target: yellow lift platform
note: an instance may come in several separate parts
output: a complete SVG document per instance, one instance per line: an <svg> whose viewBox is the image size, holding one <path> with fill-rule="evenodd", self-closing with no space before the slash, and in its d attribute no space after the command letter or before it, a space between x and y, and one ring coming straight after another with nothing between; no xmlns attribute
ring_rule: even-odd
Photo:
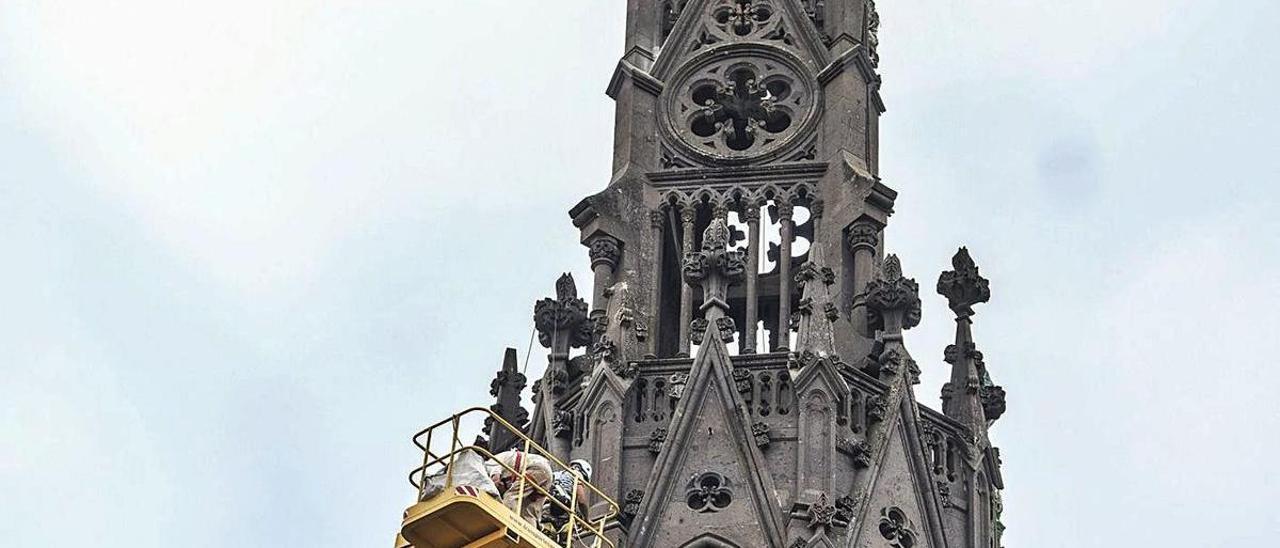
<svg viewBox="0 0 1280 548"><path fill-rule="evenodd" d="M606 537L606 528L618 514L617 504L595 487L572 472L570 468L500 417L483 408L471 408L433 425L414 435L413 441L424 453L423 464L410 473L410 482L419 489L418 502L406 510L395 548L613 548L615 544ZM485 446L463 444L458 436L461 423L477 419L489 422L494 430L506 429L516 441L517 451L546 458L553 471L569 471L575 484L567 504L553 496L548 485L541 485L528 474L528 459L521 459L520 471L497 459ZM507 504L481 489L468 485L455 485L455 463L469 452L482 456L486 463L499 465L514 482L508 489L515 489L516 496L507 498ZM554 505L568 519L561 530L549 535L534 524L521 518L522 512L527 515L526 498L549 509ZM594 507L603 510L599 516L584 515L577 485L583 487ZM428 497L426 492L429 476L444 482L443 487L436 485L438 492ZM433 441L442 446L447 441L448 449L433 449Z"/></svg>

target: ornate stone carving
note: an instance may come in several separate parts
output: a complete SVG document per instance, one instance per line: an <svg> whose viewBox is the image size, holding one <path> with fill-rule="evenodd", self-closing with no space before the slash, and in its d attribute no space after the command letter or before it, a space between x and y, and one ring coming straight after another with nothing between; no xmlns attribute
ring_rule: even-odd
<svg viewBox="0 0 1280 548"><path fill-rule="evenodd" d="M602 265L608 266L611 270L616 269L621 258L622 244L618 239L608 235L602 235L594 237L590 242L589 253L592 268Z"/></svg>
<svg viewBox="0 0 1280 548"><path fill-rule="evenodd" d="M878 423L883 421L886 417L888 413L888 402L885 397L878 395L873 395L868 398L866 411L867 415L867 420L872 423Z"/></svg>
<svg viewBox="0 0 1280 548"><path fill-rule="evenodd" d="M808 297L801 298L794 310L796 316L808 316L812 315L814 306L813 299ZM793 317L793 321L798 321L798 320Z"/></svg>
<svg viewBox="0 0 1280 548"><path fill-rule="evenodd" d="M686 492L686 502L689 508L701 513L717 512L726 508L731 504L733 495L729 482L724 476L715 472L706 472L694 478Z"/></svg>
<svg viewBox="0 0 1280 548"><path fill-rule="evenodd" d="M752 382L752 375L749 370L741 369L735 369L732 373L736 390L740 393L746 394L752 392L753 387Z"/></svg>
<svg viewBox="0 0 1280 548"><path fill-rule="evenodd" d="M639 373L639 363L633 361L624 363L618 362L610 362L609 366L613 373L622 379L626 380L635 378Z"/></svg>
<svg viewBox="0 0 1280 548"><path fill-rule="evenodd" d="M568 383L568 374L566 371L557 369L548 369L544 377L542 386L546 387L553 395L561 395L566 391Z"/></svg>
<svg viewBox="0 0 1280 548"><path fill-rule="evenodd" d="M952 260L953 270L942 273L937 284L937 292L948 299L950 308L960 317L968 317L973 315L973 305L987 302L990 297L989 281L981 276L977 267L966 248L961 247Z"/></svg>
<svg viewBox="0 0 1280 548"><path fill-rule="evenodd" d="M535 327L538 331L539 341L544 347L553 348L553 342L557 342L557 338L564 337L568 347L576 348L585 346L591 342L593 325L588 320L588 305L584 300L578 297L575 282L570 274L563 274L556 283L556 298L543 299L535 303L534 314Z"/></svg>
<svg viewBox="0 0 1280 548"><path fill-rule="evenodd" d="M656 455L661 452L666 440L668 433L667 429L662 427L657 428L651 433L648 444L648 449L650 453Z"/></svg>
<svg viewBox="0 0 1280 548"><path fill-rule="evenodd" d="M617 345L606 335L602 335L591 347L590 352L593 360L598 363L602 362L611 363L614 359L617 353Z"/></svg>
<svg viewBox="0 0 1280 548"><path fill-rule="evenodd" d="M938 490L940 501L943 508L951 508L956 507L951 497L951 486L949 482L940 480L936 482Z"/></svg>
<svg viewBox="0 0 1280 548"><path fill-rule="evenodd" d="M904 359L905 367L905 372L908 382L913 385L917 385L921 383L920 379L922 371L918 363L913 359L908 357Z"/></svg>
<svg viewBox="0 0 1280 548"><path fill-rule="evenodd" d="M819 493L816 499L809 503L800 502L794 503L790 513L790 517L805 521L809 529L824 533L834 528L841 528L846 527L850 524L851 512L843 512L830 502L828 496L824 493ZM846 498L842 498L837 504L843 504Z"/></svg>
<svg viewBox="0 0 1280 548"><path fill-rule="evenodd" d="M766 423L758 422L752 425L752 431L756 446L762 449L767 448L770 444L772 440L770 429Z"/></svg>
<svg viewBox="0 0 1280 548"><path fill-rule="evenodd" d="M816 120L818 87L803 65L790 54L776 49L753 44L744 44L705 53L692 61L672 79L673 84L664 95L664 127L676 137L673 144L683 151L707 160L742 162L760 159L774 159L793 150ZM786 42L792 38L784 29L780 32L767 32L768 38ZM722 0L725 8L736 10L737 0Z"/></svg>
<svg viewBox="0 0 1280 548"><path fill-rule="evenodd" d="M880 59L878 52L878 32L880 25L880 18L874 0L867 0L867 6L866 45L867 55L872 67L877 67Z"/></svg>
<svg viewBox="0 0 1280 548"><path fill-rule="evenodd" d="M569 439L572 435L574 424L574 417L571 411L557 410L553 416L551 425L553 436L558 438Z"/></svg>
<svg viewBox="0 0 1280 548"><path fill-rule="evenodd" d="M988 421L993 422L997 420L1003 415L1006 410L1006 391L1000 386L990 385L992 386L983 386L980 393L985 417Z"/></svg>
<svg viewBox="0 0 1280 548"><path fill-rule="evenodd" d="M825 493L819 496L818 500L813 503L809 509L809 528L816 528L821 527L828 528L832 526L837 513L834 506L829 503Z"/></svg>
<svg viewBox="0 0 1280 548"><path fill-rule="evenodd" d="M627 492L624 498L624 502L619 514L619 520L625 525L630 525L638 513L645 494L643 490L633 489Z"/></svg>
<svg viewBox="0 0 1280 548"><path fill-rule="evenodd" d="M696 318L691 322L690 337L690 341L694 344L700 345L703 343L708 326L707 320L703 318Z"/></svg>
<svg viewBox="0 0 1280 548"><path fill-rule="evenodd" d="M828 302L824 305L823 312L824 310L824 315L828 321L834 322L839 319L840 315L838 307L834 303Z"/></svg>
<svg viewBox="0 0 1280 548"><path fill-rule="evenodd" d="M835 444L838 451L849 456L857 468L868 468L872 463L872 456L870 448L865 441L852 439L847 437L840 437Z"/></svg>
<svg viewBox="0 0 1280 548"><path fill-rule="evenodd" d="M490 395L494 397L498 397L501 389L505 387L510 387L518 391L523 389L527 383L527 377L522 373L513 370L509 371L504 369L498 371L490 386Z"/></svg>
<svg viewBox="0 0 1280 548"><path fill-rule="evenodd" d="M713 9L712 17L718 29L727 34L744 37L753 34L758 28L771 22L776 15L776 11L770 2L762 0L720 0Z"/></svg>
<svg viewBox="0 0 1280 548"><path fill-rule="evenodd" d="M944 351L944 361L949 364L954 365L958 364L964 356L963 352L965 351L962 347L954 344L949 344Z"/></svg>
<svg viewBox="0 0 1280 548"><path fill-rule="evenodd" d="M735 322L731 317L724 316L716 319L716 324L719 336L723 342L730 343L734 340L737 330Z"/></svg>
<svg viewBox="0 0 1280 548"><path fill-rule="evenodd" d="M851 251L856 251L860 249L865 249L874 253L879 244L879 235L881 229L879 225L867 219L863 219L854 223L849 229L847 234L846 241Z"/></svg>
<svg viewBox="0 0 1280 548"><path fill-rule="evenodd" d="M837 499L835 503L836 512L835 519L838 522L842 522L850 525L854 519L854 513L856 509L856 500L850 496L844 496Z"/></svg>
<svg viewBox="0 0 1280 548"><path fill-rule="evenodd" d="M685 388L689 379L689 375L686 373L673 373L668 380L668 396L673 399L678 400L683 397Z"/></svg>
<svg viewBox="0 0 1280 548"><path fill-rule="evenodd" d="M912 523L903 511L897 507L887 507L881 510L881 518L878 529L883 538L888 541L890 546L897 548L914 548L917 544L917 536Z"/></svg>
<svg viewBox="0 0 1280 548"><path fill-rule="evenodd" d="M689 284L703 287L704 298L703 311L715 307L723 312L727 312L729 308L725 300L729 285L744 277L746 267L742 252L728 249L732 234L726 222L720 218L714 218L704 233L701 251L686 252L683 271L684 278ZM701 327L705 332L707 322L703 319Z"/></svg>
<svg viewBox="0 0 1280 548"><path fill-rule="evenodd" d="M918 284L912 279L904 278L899 259L894 255L889 255L884 261L876 278L868 283L866 289L867 306L874 319L884 323L886 330L892 330L899 325L901 329L909 329L918 325L921 318L921 304L918 294Z"/></svg>

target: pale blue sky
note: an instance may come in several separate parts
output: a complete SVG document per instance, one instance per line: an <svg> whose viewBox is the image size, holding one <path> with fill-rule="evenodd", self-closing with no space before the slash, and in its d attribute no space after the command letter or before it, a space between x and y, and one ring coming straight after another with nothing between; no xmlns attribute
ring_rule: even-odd
<svg viewBox="0 0 1280 548"><path fill-rule="evenodd" d="M526 348L532 304L564 269L586 278L586 257L564 212L609 179L612 107L603 91L621 49L623 0L562 1L86 2L8 0L0 4L0 535L5 546L220 547L300 545L345 548L388 546L411 491L404 478L415 458L408 435L457 408L483 403L505 345ZM1006 457L1008 547L1270 545L1280 533L1280 486L1273 469L1280 450L1280 372L1271 362L1280 352L1280 180L1280 4L1273 1L1107 0L881 0L884 97L882 176L901 193L887 243L927 290L958 244L968 244L994 289L974 329L994 376L1009 390L1009 412L994 429ZM926 370L919 398L932 405L946 373L940 356L952 329L942 298L925 291L925 324L909 333L908 345Z"/></svg>

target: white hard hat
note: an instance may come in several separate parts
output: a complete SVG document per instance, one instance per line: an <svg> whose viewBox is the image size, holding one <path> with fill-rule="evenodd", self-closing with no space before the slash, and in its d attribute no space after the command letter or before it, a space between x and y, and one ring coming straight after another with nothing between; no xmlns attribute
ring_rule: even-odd
<svg viewBox="0 0 1280 548"><path fill-rule="evenodd" d="M592 468L589 462L583 459L575 459L569 463L571 468L575 467L579 469L583 475L585 480L590 481L592 473Z"/></svg>

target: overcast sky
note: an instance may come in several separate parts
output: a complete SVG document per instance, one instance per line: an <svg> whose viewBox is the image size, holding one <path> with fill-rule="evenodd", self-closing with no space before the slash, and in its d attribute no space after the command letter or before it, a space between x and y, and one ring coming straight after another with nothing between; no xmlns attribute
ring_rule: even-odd
<svg viewBox="0 0 1280 548"><path fill-rule="evenodd" d="M409 435L455 409L488 402L488 383L506 346L527 347L533 300L550 294L556 275L569 269L588 281L587 260L565 211L609 180L612 104L603 92L621 50L624 0L510 1L5 1L0 2L0 536L6 546L222 547L298 545L341 548L389 546L412 492L404 477L415 461ZM974 332L994 376L1009 391L1009 411L994 430L1005 457L1008 547L1271 546L1279 533L1280 441L1280 220L1280 4L1272 0L882 0L882 177L901 193L886 241L925 290L925 322L907 340L926 373L918 397L933 406L946 373L941 354L953 327L943 299L929 290L958 244L968 245L993 287L992 302L979 310Z"/></svg>

